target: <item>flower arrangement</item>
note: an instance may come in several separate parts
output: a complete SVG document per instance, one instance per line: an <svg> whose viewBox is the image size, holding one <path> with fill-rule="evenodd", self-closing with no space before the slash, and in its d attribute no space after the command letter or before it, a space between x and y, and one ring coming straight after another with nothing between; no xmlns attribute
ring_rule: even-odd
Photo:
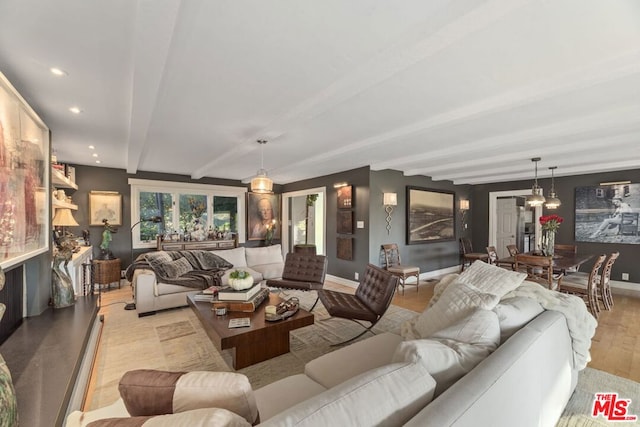
<svg viewBox="0 0 640 427"><path fill-rule="evenodd" d="M559 228L563 221L563 218L556 214L552 214L554 215L542 216L539 219L540 224L543 231L548 231L557 232Z"/></svg>

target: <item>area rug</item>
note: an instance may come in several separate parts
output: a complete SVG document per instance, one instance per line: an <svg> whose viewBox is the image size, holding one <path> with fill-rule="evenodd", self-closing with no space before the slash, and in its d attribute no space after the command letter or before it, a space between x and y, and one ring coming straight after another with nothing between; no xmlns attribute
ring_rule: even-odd
<svg viewBox="0 0 640 427"><path fill-rule="evenodd" d="M138 318L135 311L128 311L120 309L110 310L105 316L100 348L98 353L95 386L87 409L94 409L113 403L119 396L117 387L121 376L127 371L140 368L179 371L205 370L210 371L231 371L231 353L227 350L220 352L215 348L203 329L199 320L189 307L164 311L151 316ZM305 364L321 355L339 349L330 345L358 335L362 331L362 327L349 320L330 318L320 301L314 310L315 324L292 331L290 335L290 353L251 366L238 371L246 375L255 389L290 375L303 372ZM374 328L375 332L399 332L400 324L415 316L415 312L391 305L384 316ZM286 297L297 296L303 307L310 307L315 300L315 293L287 291ZM365 339L373 334L367 333L358 340Z"/></svg>
<svg viewBox="0 0 640 427"><path fill-rule="evenodd" d="M640 383L616 376L596 369L587 368L580 372L578 384L556 427L592 427L616 425L621 427L625 426L640 425ZM593 403L596 393L618 393L618 399L632 399L627 411L627 415L636 415L639 420L635 422L615 422L606 420L604 415L592 416Z"/></svg>

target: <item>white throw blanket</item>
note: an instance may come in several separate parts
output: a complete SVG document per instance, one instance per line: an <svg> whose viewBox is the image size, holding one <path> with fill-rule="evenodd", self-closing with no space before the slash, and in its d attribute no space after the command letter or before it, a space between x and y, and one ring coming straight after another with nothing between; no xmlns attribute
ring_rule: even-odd
<svg viewBox="0 0 640 427"><path fill-rule="evenodd" d="M591 338L594 336L597 323L596 319L589 313L582 299L579 297L550 290L534 282L525 281L515 290L504 295L503 299L517 296L530 298L535 300L539 303L547 310L557 311L561 313L565 316L572 342L575 369L580 370L584 369L591 359L589 350L591 345Z"/></svg>

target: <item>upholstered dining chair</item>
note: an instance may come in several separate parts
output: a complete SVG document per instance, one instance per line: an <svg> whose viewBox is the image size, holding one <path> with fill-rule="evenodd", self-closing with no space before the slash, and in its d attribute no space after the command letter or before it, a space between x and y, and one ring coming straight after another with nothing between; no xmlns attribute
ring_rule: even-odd
<svg viewBox="0 0 640 427"><path fill-rule="evenodd" d="M473 247L470 239L466 238L459 238L460 245L461 265L461 271L464 271L466 265L469 265L477 260L481 260L485 262L489 262L489 257L487 253L477 252L473 252Z"/></svg>
<svg viewBox="0 0 640 427"><path fill-rule="evenodd" d="M487 246L486 249L489 258L488 259L489 264L492 264L500 267L504 267L508 266L509 269L513 269L515 264L514 262L508 261L503 261L499 259L495 246Z"/></svg>
<svg viewBox="0 0 640 427"><path fill-rule="evenodd" d="M270 279L266 281L266 286L284 289L290 289L306 291L317 291L321 290L324 284L328 263L326 256L322 255L316 255L305 253L287 253L281 279ZM314 309L319 299L319 295L309 310L310 312Z"/></svg>
<svg viewBox="0 0 640 427"><path fill-rule="evenodd" d="M416 266L411 266L402 264L399 250L397 244L393 243L391 244L382 244L381 248L384 258L384 268L391 273L399 277L399 283L402 287L402 292L403 296L407 278L415 277L416 279L415 285L418 292L419 282L420 268Z"/></svg>
<svg viewBox="0 0 640 427"><path fill-rule="evenodd" d="M388 271L374 265L368 264L362 279L354 294L324 289L318 291L321 302L331 316L351 320L366 328L361 333L343 342L332 344L333 346L340 345L353 341L367 332L375 333L371 330L383 316L390 305L400 278ZM361 321L369 322L369 327L365 326Z"/></svg>
<svg viewBox="0 0 640 427"><path fill-rule="evenodd" d="M577 245L561 244L554 244L554 254L561 256L566 255L571 256L577 254ZM574 273L579 271L579 266L577 267L573 267L569 269L565 269L563 273L568 274ZM558 273L561 271L557 270L554 272Z"/></svg>
<svg viewBox="0 0 640 427"><path fill-rule="evenodd" d="M554 274L553 267L553 258L551 257L523 254L516 254L515 259L515 270L527 273L527 280L531 280L546 286L552 290L556 290L563 276L562 274Z"/></svg>
<svg viewBox="0 0 640 427"><path fill-rule="evenodd" d="M607 258L604 263L604 264L598 285L598 300L602 301L603 305L606 310L611 310L613 306L613 300L611 291L610 286L610 279L613 265L621 253L617 252L612 252Z"/></svg>
<svg viewBox="0 0 640 427"><path fill-rule="evenodd" d="M515 244L511 244L506 246L509 256L514 257L520 252Z"/></svg>
<svg viewBox="0 0 640 427"><path fill-rule="evenodd" d="M597 319L599 315L599 311L597 291L598 283L600 278L599 271L605 261L606 255L605 254L598 256L593 265L586 282L582 281L578 281L571 278L562 281L559 285L558 290L565 293L581 296L584 300L591 314Z"/></svg>

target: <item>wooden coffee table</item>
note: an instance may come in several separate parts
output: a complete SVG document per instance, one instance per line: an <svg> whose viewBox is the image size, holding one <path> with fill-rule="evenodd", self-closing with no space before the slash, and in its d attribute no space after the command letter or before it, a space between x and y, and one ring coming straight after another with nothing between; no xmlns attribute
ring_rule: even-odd
<svg viewBox="0 0 640 427"><path fill-rule="evenodd" d="M233 349L233 368L237 370L269 359L290 352L289 331L314 324L314 315L302 309L288 319L274 322L265 321L265 306L270 305L276 305L283 300L276 295L270 294L269 301L264 301L254 313L230 312L223 316L218 316L213 312L211 303L195 301L192 295L187 296L188 305L193 309L216 348L220 350ZM242 317L250 317L251 323L250 327L236 328L228 328L229 319Z"/></svg>

